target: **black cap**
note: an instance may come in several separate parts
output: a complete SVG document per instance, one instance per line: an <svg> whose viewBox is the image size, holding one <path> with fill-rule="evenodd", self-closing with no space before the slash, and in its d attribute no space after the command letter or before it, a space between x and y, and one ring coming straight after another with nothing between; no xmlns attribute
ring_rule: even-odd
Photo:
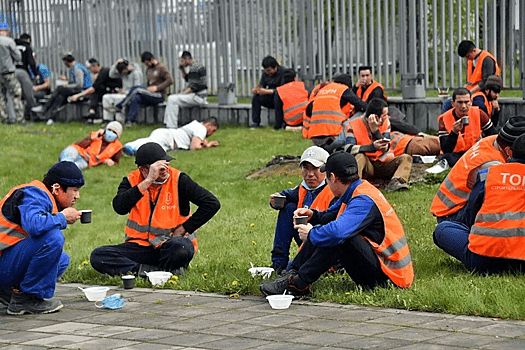
<svg viewBox="0 0 525 350"><path fill-rule="evenodd" d="M343 84L349 87L352 87L352 80L351 76L347 74L341 73L342 74L337 74L337 75L333 77L333 81L337 83Z"/></svg>
<svg viewBox="0 0 525 350"><path fill-rule="evenodd" d="M320 171L333 173L341 177L347 177L356 174L358 171L358 167L357 162L354 156L349 153L340 151L332 154L328 158L325 165L321 166Z"/></svg>
<svg viewBox="0 0 525 350"><path fill-rule="evenodd" d="M513 144L513 158L515 159L524 160L525 162L525 134L523 134L515 140Z"/></svg>
<svg viewBox="0 0 525 350"><path fill-rule="evenodd" d="M74 162L68 161L60 161L62 162L55 163L48 171L44 177L44 181L45 181L51 185L57 183L64 187L76 187L81 188L84 184L84 179L82 171L78 167Z"/></svg>
<svg viewBox="0 0 525 350"><path fill-rule="evenodd" d="M136 153L136 158L135 163L140 166L148 164L149 166L159 160L165 160L169 162L174 159L174 158L166 154L165 150L158 144L154 142L149 142L139 147Z"/></svg>

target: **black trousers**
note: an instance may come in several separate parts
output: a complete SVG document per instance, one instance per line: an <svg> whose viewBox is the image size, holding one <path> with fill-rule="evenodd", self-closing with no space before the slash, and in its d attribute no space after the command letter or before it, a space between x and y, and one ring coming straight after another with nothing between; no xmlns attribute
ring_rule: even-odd
<svg viewBox="0 0 525 350"><path fill-rule="evenodd" d="M44 111L48 114L47 117L53 118L56 112L57 108L61 107L67 103L67 98L81 91L81 89L77 87L58 86L53 92L50 99L44 106Z"/></svg>
<svg viewBox="0 0 525 350"><path fill-rule="evenodd" d="M364 240L359 235L345 240L342 244L332 247L317 247L308 238L305 242L302 248L292 263L291 268L297 270L301 279L306 283L310 284L317 280L324 273L337 263L341 263L348 274L356 284L361 286L366 289L372 289L377 286L384 286L389 279L382 270L379 260L370 243Z"/></svg>
<svg viewBox="0 0 525 350"><path fill-rule="evenodd" d="M182 267L187 267L194 254L194 246L190 239L181 237L173 237L157 248L150 246L142 246L135 243L123 243L118 245L98 247L92 251L90 258L90 263L96 271L112 276L138 272L140 264L154 265L166 271L170 271Z"/></svg>
<svg viewBox="0 0 525 350"><path fill-rule="evenodd" d="M274 95L272 94L270 95L254 95L252 99L252 122L255 124L260 125L261 121L260 115L261 113L261 107L263 106L270 109L274 109L275 108L274 101Z"/></svg>

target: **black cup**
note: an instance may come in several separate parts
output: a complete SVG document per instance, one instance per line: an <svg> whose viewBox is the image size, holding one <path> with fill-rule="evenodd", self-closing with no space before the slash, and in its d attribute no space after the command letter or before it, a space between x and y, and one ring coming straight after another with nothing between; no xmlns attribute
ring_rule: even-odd
<svg viewBox="0 0 525 350"><path fill-rule="evenodd" d="M306 225L308 222L308 216L296 216L293 218L294 220L295 225Z"/></svg>
<svg viewBox="0 0 525 350"><path fill-rule="evenodd" d="M80 210L81 214L81 216L80 220L82 224L91 223L92 215L92 210Z"/></svg>
<svg viewBox="0 0 525 350"><path fill-rule="evenodd" d="M284 207L285 202L286 198L285 196L273 196L274 206L276 209L280 209Z"/></svg>
<svg viewBox="0 0 525 350"><path fill-rule="evenodd" d="M135 281L135 276L131 275L124 275L123 277L122 275L122 280L124 288L125 289L131 289L134 287Z"/></svg>

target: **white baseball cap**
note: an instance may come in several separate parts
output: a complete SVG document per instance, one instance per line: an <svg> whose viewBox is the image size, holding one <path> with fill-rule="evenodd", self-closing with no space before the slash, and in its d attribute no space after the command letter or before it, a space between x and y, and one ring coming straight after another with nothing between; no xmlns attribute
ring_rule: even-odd
<svg viewBox="0 0 525 350"><path fill-rule="evenodd" d="M300 160L300 165L304 162L308 162L312 164L312 165L316 167L320 167L326 163L328 156L329 158L329 153L325 150L322 148L318 146L312 146L308 148L303 152L303 153Z"/></svg>

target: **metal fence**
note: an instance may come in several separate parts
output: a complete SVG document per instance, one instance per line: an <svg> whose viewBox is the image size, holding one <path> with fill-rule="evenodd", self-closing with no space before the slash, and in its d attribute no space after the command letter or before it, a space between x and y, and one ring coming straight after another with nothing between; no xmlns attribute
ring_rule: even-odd
<svg viewBox="0 0 525 350"><path fill-rule="evenodd" d="M261 60L265 55L272 55L284 66L294 68L304 80L330 80L334 73L345 72L355 76L359 65L373 65L376 79L387 88L400 88L402 74L422 72L424 86L428 89L456 87L466 83L465 61L456 54L457 43L467 38L495 55L501 68L504 85L512 89L525 89L525 0L478 1L466 0L0 0L0 17L11 24L14 37L26 32L32 35L32 44L41 61L47 64L56 76L66 72L59 55L69 50L81 62L95 56L104 65L109 65L121 56L140 61L140 52L149 50L169 67L176 80L171 92L178 92L185 87L177 67L180 51L186 50L207 67L210 93L216 93L221 84L235 84L236 96L249 96L262 71Z"/></svg>

